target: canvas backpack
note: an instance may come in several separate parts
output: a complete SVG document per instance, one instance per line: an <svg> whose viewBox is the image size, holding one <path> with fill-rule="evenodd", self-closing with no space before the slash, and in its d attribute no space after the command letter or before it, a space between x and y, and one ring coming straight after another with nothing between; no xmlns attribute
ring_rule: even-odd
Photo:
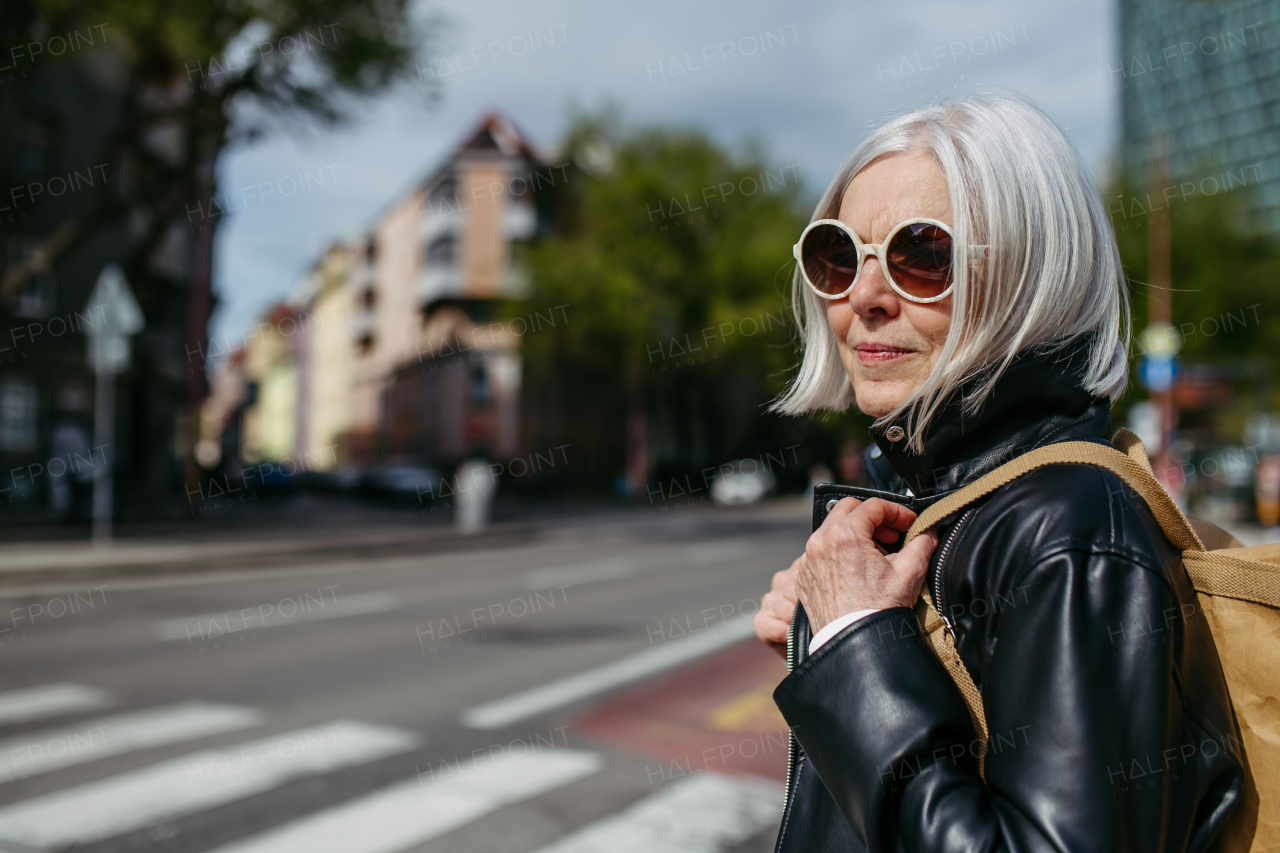
<svg viewBox="0 0 1280 853"><path fill-rule="evenodd" d="M961 509L1029 471L1051 464L1090 464L1111 471L1143 498L1171 544L1182 552L1182 562L1192 582L1215 643L1242 737L1246 774L1243 800L1230 817L1214 849L1231 853L1255 853L1280 847L1280 544L1207 550L1195 527L1155 477L1140 439L1124 428L1114 436L1111 447L1091 442L1076 441L1056 443L1028 452L930 506L917 519L907 534L907 541ZM967 701L985 756L988 734L981 694L960 659L953 639L933 604L926 585L916 609L926 634Z"/></svg>

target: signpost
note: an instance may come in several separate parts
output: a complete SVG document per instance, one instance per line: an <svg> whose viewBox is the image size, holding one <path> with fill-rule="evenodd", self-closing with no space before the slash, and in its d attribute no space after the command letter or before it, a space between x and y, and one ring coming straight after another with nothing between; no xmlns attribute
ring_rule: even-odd
<svg viewBox="0 0 1280 853"><path fill-rule="evenodd" d="M1170 324L1156 321L1150 324L1139 336L1138 342L1143 352L1139 373L1140 382L1154 395L1163 395L1170 392L1177 374L1177 361L1176 356L1181 347L1181 340L1179 334ZM1161 446L1165 445L1162 439Z"/></svg>
<svg viewBox="0 0 1280 853"><path fill-rule="evenodd" d="M101 272L86 307L87 316L98 316L97 321L85 326L88 337L88 363L96 374L95 445L104 449L104 464L94 469L93 516L93 542L99 546L110 545L113 508L113 461L116 455L113 443L115 399L115 375L127 369L130 362L129 337L144 328L143 314L121 270L115 264L108 264Z"/></svg>

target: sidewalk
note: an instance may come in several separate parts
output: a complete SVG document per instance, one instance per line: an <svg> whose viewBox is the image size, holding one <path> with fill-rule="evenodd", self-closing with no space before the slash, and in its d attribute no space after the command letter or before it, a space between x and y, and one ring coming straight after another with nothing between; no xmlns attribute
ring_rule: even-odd
<svg viewBox="0 0 1280 853"><path fill-rule="evenodd" d="M1268 528L1255 524L1226 523L1219 525L1236 537L1244 546L1249 547L1280 541L1280 526Z"/></svg>
<svg viewBox="0 0 1280 853"><path fill-rule="evenodd" d="M313 559L323 562L361 557L404 555L510 546L530 541L537 535L537 527L527 524L495 524L480 534L462 535L449 526L428 528L401 526L367 527L323 535L307 530L254 531L234 538L206 535L175 540L120 540L102 549L86 541L7 543L0 551L0 584L71 580L132 575L280 565Z"/></svg>

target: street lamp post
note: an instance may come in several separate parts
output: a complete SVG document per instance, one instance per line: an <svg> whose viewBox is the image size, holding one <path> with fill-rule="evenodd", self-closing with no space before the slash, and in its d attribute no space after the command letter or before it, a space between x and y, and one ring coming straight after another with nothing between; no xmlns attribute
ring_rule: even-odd
<svg viewBox="0 0 1280 853"><path fill-rule="evenodd" d="M1186 482L1181 467L1174 464L1172 444L1177 425L1177 413L1173 396L1173 386L1178 367L1176 358L1181 342L1171 323L1171 224L1167 212L1151 219L1148 231L1148 325L1139 338L1144 354L1140 375L1150 394L1150 401L1158 417L1160 442L1151 459L1157 478L1178 500ZM1152 140L1149 158L1149 177L1153 193L1159 193L1167 181L1169 170L1167 138L1159 133Z"/></svg>
<svg viewBox="0 0 1280 853"><path fill-rule="evenodd" d="M129 337L144 328L143 314L121 270L115 264L108 264L101 272L86 307L86 315L97 319L85 325L88 341L87 356L89 365L96 374L95 417L95 445L103 450L103 465L94 468L93 513L92 539L96 546L110 545L112 535L114 446L115 376L128 368L130 361Z"/></svg>

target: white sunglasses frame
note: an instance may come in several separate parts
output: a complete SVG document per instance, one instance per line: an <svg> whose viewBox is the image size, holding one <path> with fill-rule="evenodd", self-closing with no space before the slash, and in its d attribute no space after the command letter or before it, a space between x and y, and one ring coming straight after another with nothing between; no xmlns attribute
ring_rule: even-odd
<svg viewBox="0 0 1280 853"><path fill-rule="evenodd" d="M849 294L857 284L866 261L873 255L878 261L885 279L898 296L913 303L924 304L937 302L949 296L954 286L954 279L939 296L923 298L913 296L907 293L894 281L885 256L884 249L903 227L915 224L927 224L940 227L954 239L950 226L940 221L928 218L914 218L903 221L893 228L881 244L864 243L848 225L837 219L822 219L813 221L806 227L793 247L793 253L804 281L817 296L827 300L841 299ZM848 288L839 294L827 294L818 289L808 277L801 255L801 248L807 234L817 226L825 224L834 225L850 237L859 253L858 268ZM983 245L969 246L969 259L989 258L990 247Z"/></svg>

